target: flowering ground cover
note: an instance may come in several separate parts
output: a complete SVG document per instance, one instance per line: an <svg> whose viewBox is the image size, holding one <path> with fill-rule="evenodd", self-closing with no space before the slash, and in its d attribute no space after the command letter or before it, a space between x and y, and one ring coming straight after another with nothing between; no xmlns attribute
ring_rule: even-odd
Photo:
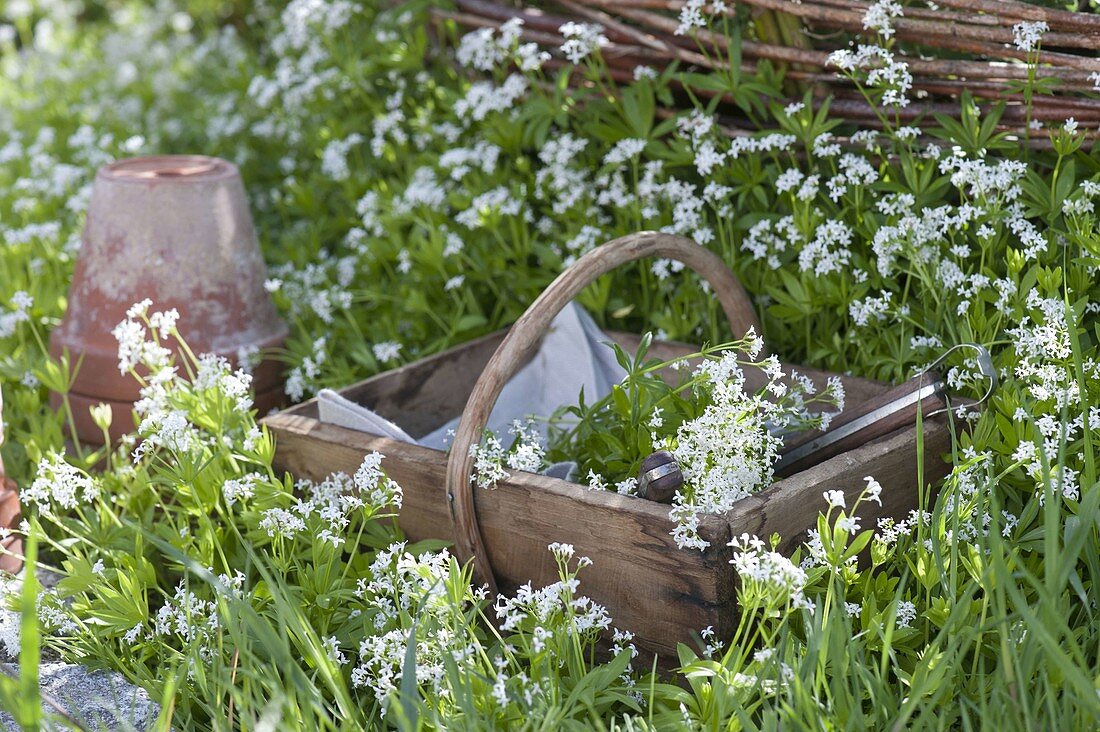
<svg viewBox="0 0 1100 732"><path fill-rule="evenodd" d="M0 678L0 700L29 728L39 716L30 670L39 642L69 660L118 671L162 703L161 724L179 729L540 728L1093 728L1100 715L1100 549L1098 300L1100 161L1089 134L1072 119L1029 125L1037 147L997 132L999 107L961 98L957 114L902 124L897 113L920 95L890 26L910 5L883 0L869 7L858 44L839 44L832 63L880 112L876 129L849 129L767 62L748 75L739 68L736 45L700 48L729 62L712 75L639 67L628 84L607 74L600 27L574 22L543 46L522 42L516 23L464 35L417 2L394 6L344 0L126 2L23 0L0 8L0 377L7 433L3 460L23 489L28 543L62 581L36 598L33 581L12 595L0 632L9 651L24 652L22 683ZM957 439L947 480L927 487L919 512L871 527L835 492L808 543L792 558L772 551L771 537L737 537L732 546L740 616L731 640L706 629L662 672L585 592L585 558L566 545L549 545L562 579L491 603L439 542L405 543L392 520L403 490L385 476L385 457L369 455L357 473L303 485L271 469L273 443L250 412L249 374L201 354L171 364L163 348L177 337L173 315L139 302L122 328L123 369L150 364L136 437L110 452L65 445L66 411L47 408L48 390L66 392L76 363L49 359L44 340L61 315L95 167L119 157L154 152L206 152L241 165L271 273L267 286L293 330L285 351L288 396L296 401L492 331L514 320L562 268L605 240L647 228L683 234L723 256L755 297L769 349L790 362L900 382L956 343L977 342L991 349L1003 383ZM702 344L729 341L718 307L697 279L665 260L603 278L581 300L601 325ZM743 15L691 0L681 10L679 33L690 39L711 28L734 40L751 31ZM585 456L596 486L621 484L620 466L592 451ZM1044 24L1021 23L1015 40L1034 69ZM749 397L720 393L705 429L718 429ZM972 394L977 365L960 357L947 372L953 390ZM732 109L760 132L730 137L721 117ZM753 465L752 443L732 441L721 458ZM861 503L891 489L868 475ZM1024 95L1044 93L1034 73Z"/></svg>

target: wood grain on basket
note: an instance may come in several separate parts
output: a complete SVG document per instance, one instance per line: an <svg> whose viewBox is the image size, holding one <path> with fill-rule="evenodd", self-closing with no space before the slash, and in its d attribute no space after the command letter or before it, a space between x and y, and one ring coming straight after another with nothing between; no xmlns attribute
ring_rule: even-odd
<svg viewBox="0 0 1100 732"><path fill-rule="evenodd" d="M1014 45L1013 25L1024 21L1048 23L1049 29L1043 36L1036 77L1051 85L1054 95L1034 95L1030 119L1055 123L1074 116L1084 130L1100 124L1100 103L1091 74L1100 72L1100 15L1043 8L1014 0L949 0L935 8L906 8L904 16L893 21L896 38L918 47L922 53L904 56L913 76L913 90L928 93L897 112L901 121L911 121L935 113L958 114L958 98L964 91L982 99L1007 101L1000 128L1027 137L1032 146L1049 146L1046 135L1026 135L1027 116L1020 84L1028 79L1027 54ZM496 27L513 17L524 20L522 39L552 49L561 44L560 25L570 21L600 22L610 43L601 50L610 74L618 80L629 81L636 65L664 66L675 61L687 69L713 70L727 54L702 54L694 37L676 34L682 0L552 0L542 3L511 4L500 0L456 0L455 11L436 10L436 16L452 20L462 28ZM839 77L827 62L830 53L847 45L837 30L857 37L864 32L862 18L871 3L860 0L739 0L739 4L750 6L759 28L757 40L741 40L742 69L754 73L758 61L766 60L783 68L786 78L814 91L815 97L833 96L832 114L862 126L880 127L879 115L847 80ZM703 28L693 30L699 42L710 48L728 49L729 38ZM697 95L712 96L717 92L692 88ZM794 34L786 30L792 21L799 27ZM566 65L554 57L551 68Z"/></svg>

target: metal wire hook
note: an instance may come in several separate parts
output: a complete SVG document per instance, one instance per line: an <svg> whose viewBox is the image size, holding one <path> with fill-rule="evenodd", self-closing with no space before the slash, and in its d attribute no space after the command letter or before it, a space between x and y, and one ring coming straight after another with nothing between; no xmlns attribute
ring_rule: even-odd
<svg viewBox="0 0 1100 732"><path fill-rule="evenodd" d="M990 351L980 344L967 342L955 345L946 350L922 371L918 376L922 376L944 363L950 354L961 349L970 349L978 353L976 358L980 374L988 380L988 385L984 394L975 402L971 406L981 405L989 399L999 383L999 374L993 363ZM948 405L922 416L928 418L951 411L950 397L945 392L943 396Z"/></svg>

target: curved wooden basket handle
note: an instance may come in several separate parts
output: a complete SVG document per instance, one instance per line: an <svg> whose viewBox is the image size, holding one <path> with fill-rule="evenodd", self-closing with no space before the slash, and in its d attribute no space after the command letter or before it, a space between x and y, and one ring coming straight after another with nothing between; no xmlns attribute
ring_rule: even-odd
<svg viewBox="0 0 1100 732"><path fill-rule="evenodd" d="M760 334L760 326L750 300L736 277L717 255L687 238L656 232L641 232L610 241L588 252L558 276L513 325L490 359L470 394L455 435L447 465L445 487L456 538L455 554L463 563L472 558L475 581L486 584L495 596L497 587L477 522L471 479L472 466L471 447L479 443L493 408L505 384L534 354L553 320L564 307L599 277L626 263L653 256L681 261L709 283L724 311L735 336L742 337L752 328Z"/></svg>

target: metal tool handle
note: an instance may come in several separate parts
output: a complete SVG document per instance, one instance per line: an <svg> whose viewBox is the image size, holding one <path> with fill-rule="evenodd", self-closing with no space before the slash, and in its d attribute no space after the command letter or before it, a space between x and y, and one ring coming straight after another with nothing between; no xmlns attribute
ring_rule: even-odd
<svg viewBox="0 0 1100 732"><path fill-rule="evenodd" d="M947 393L945 381L935 369L942 365L950 354L957 350L967 348L976 351L979 371L988 381L987 389L980 399L970 405L982 404L990 397L998 383L998 374L987 349L977 344L965 343L954 346L943 353L926 369L916 376L882 395L838 416L827 431L803 433L787 440L775 469L776 475L782 477L810 467L836 455L867 443L901 428L915 423L918 413L926 420L943 414L953 409Z"/></svg>

